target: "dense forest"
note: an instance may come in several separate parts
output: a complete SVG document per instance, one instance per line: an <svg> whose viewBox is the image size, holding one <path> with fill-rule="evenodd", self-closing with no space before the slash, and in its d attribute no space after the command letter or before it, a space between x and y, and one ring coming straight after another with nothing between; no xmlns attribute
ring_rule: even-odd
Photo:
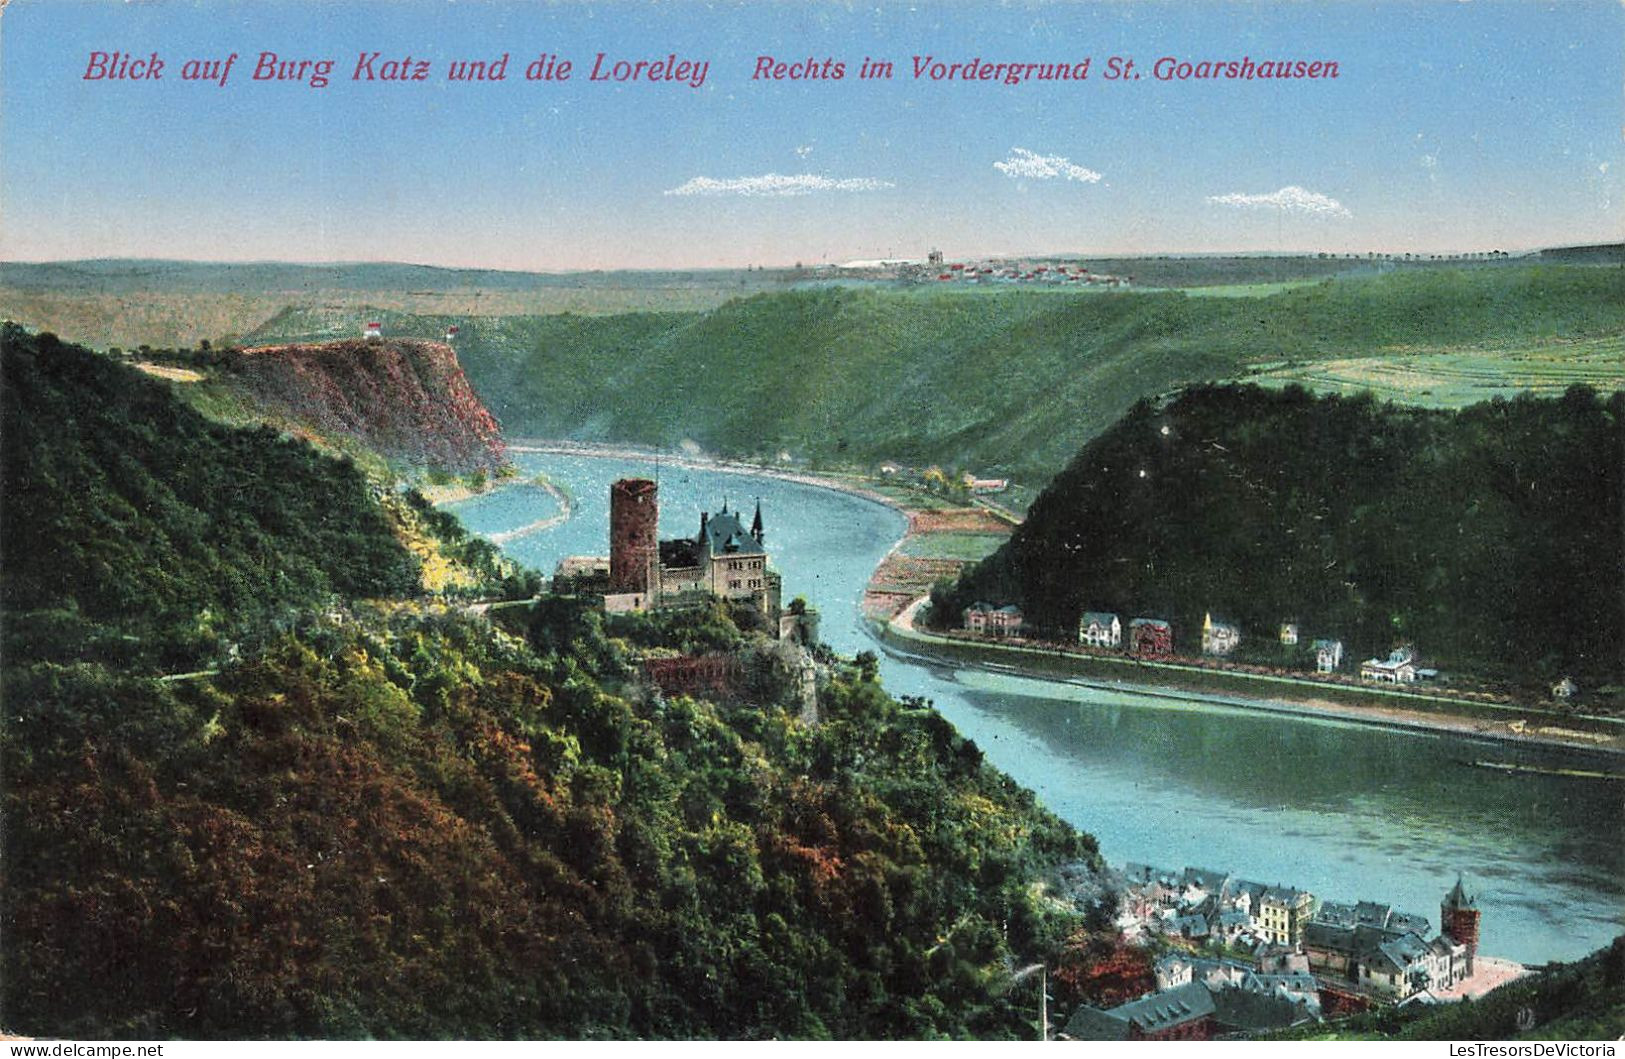
<svg viewBox="0 0 1625 1059"><path fill-rule="evenodd" d="M1035 1033L1036 983L1012 983L1012 968L1045 957L1069 967L1074 998L1091 995L1090 954L1111 949L1095 842L1042 809L924 703L893 701L876 682L873 658L820 660L816 725L802 721L798 659L741 630L727 611L616 622L565 599L544 603L508 630L425 599L389 504L349 466L272 432L222 428L197 418L164 385L91 353L12 330L5 332L5 516L0 551L7 623L0 761L6 779L0 907L0 1023L8 1032L84 1037L1027 1037ZM657 693L638 673L640 654L727 651L740 660L739 686L708 700ZM132 657L185 657L211 614L243 632L241 657L177 681L146 675L104 644L129 643ZM452 535L443 515L411 500L418 522Z"/></svg>
<svg viewBox="0 0 1625 1059"><path fill-rule="evenodd" d="M1296 620L1311 637L1339 637L1357 661L1407 640L1438 667L1533 683L1569 675L1591 687L1625 681L1625 563L1621 563L1625 511L1625 394L1604 399L1578 386L1559 399L1496 400L1453 413L1397 407L1366 398L1312 397L1302 389L1196 387L1165 406L1143 401L1109 432L1085 447L1032 506L1029 519L1003 548L934 598L933 620L948 625L974 600L1020 603L1040 629L1073 639L1083 609L1172 620L1178 647L1195 654L1206 612L1241 624L1244 648L1274 641L1279 623Z"/></svg>
<svg viewBox="0 0 1625 1059"><path fill-rule="evenodd" d="M267 430L219 427L176 400L168 385L77 347L8 327L0 340L0 436L4 443L0 544L6 562L0 584L7 655L177 663L329 599L406 594L418 584L418 563L398 540L355 466L321 455L308 444Z"/></svg>
<svg viewBox="0 0 1625 1059"><path fill-rule="evenodd" d="M1431 351L1471 352L1492 359L1509 350L1565 348L1552 342L1625 333L1625 270L1511 264L1493 269L1410 272L1330 280L1265 297L1203 298L1172 290L1078 293L1003 288L901 291L833 287L754 295L702 312L470 317L384 314L387 334L436 334L448 324L459 324L458 354L470 380L511 435L666 445L692 440L710 452L872 466L884 461L952 466L1039 484L1138 401L1194 383L1237 378L1259 364ZM264 323L251 341L291 341L332 334L326 310L293 308Z"/></svg>
<svg viewBox="0 0 1625 1059"><path fill-rule="evenodd" d="M0 356L0 431L5 451L0 536L6 563L0 594L6 648L63 661L81 657L171 668L215 659L294 622L303 610L337 600L417 594L428 588L446 595L517 595L533 591L537 579L523 576L491 546L411 491L397 494L394 481L370 479L347 457L333 458L295 437L263 425L245 429L214 423L175 398L170 385L77 347L7 327Z"/></svg>

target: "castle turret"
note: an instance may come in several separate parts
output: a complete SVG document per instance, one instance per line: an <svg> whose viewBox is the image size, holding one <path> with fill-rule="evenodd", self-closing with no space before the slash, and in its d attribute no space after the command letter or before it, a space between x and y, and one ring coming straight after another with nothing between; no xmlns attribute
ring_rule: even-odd
<svg viewBox="0 0 1625 1059"><path fill-rule="evenodd" d="M1456 884L1447 894L1441 904L1441 932L1466 948L1466 976L1471 977L1474 972L1474 964L1479 941L1480 912L1476 906L1476 897L1466 891L1462 880L1459 874Z"/></svg>
<svg viewBox="0 0 1625 1059"><path fill-rule="evenodd" d="M658 507L656 482L645 479L621 479L612 484L610 511L610 592L615 593L646 593L658 590Z"/></svg>
<svg viewBox="0 0 1625 1059"><path fill-rule="evenodd" d="M754 517L750 532L753 538L760 544L764 543L764 535L763 524L760 500L758 500L756 506Z"/></svg>

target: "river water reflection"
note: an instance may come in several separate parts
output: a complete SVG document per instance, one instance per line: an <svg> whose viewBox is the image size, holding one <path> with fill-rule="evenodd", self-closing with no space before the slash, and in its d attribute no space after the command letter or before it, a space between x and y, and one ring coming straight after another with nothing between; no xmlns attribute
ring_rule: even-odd
<svg viewBox="0 0 1625 1059"><path fill-rule="evenodd" d="M823 613L823 638L844 655L870 649L882 653L882 678L891 693L925 696L998 767L1037 792L1049 808L1097 837L1108 860L1227 869L1260 882L1298 885L1329 899L1387 901L1437 922L1439 901L1460 870L1480 892L1484 952L1527 962L1574 958L1604 945L1625 928L1625 782L1495 772L1470 766L1475 759L1561 763L1558 752L1517 750L1462 737L1400 732L1314 719L1300 719L1122 689L1036 679L987 668L937 662L882 647L864 626L858 608L869 573L905 530L900 514L861 498L792 481L666 465L659 469L662 537L697 532L701 508L763 506L768 549L784 578L786 598L802 594ZM607 554L608 485L618 477L656 475L650 461L517 452L520 467L546 473L572 500L571 518L550 529L504 541L505 552L547 574L564 554ZM555 502L539 489L503 490L451 508L478 533L499 534L553 515Z"/></svg>

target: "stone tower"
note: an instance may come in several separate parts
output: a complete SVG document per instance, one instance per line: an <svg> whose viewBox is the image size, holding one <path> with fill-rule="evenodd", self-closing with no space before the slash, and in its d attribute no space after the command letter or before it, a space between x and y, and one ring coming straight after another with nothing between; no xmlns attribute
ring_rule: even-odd
<svg viewBox="0 0 1625 1059"><path fill-rule="evenodd" d="M657 483L646 479L622 479L612 483L610 503L610 593L648 593L658 587L658 516Z"/></svg>
<svg viewBox="0 0 1625 1059"><path fill-rule="evenodd" d="M1441 905L1440 923L1442 933L1466 948L1466 974L1470 978L1474 972L1474 964L1479 942L1480 910L1476 908L1476 897L1468 894L1459 875L1456 884L1446 895Z"/></svg>

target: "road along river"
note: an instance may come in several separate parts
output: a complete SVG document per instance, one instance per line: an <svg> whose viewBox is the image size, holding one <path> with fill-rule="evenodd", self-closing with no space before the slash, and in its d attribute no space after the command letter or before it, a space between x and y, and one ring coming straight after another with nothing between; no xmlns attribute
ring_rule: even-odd
<svg viewBox="0 0 1625 1059"><path fill-rule="evenodd" d="M1466 736L1374 728L1332 719L1261 712L1133 686L1109 687L1025 676L1013 669L940 661L881 645L861 619L859 604L871 570L905 531L903 516L871 500L801 482L633 459L527 452L514 455L526 474L543 473L574 501L567 520L502 542L505 552L547 574L565 554L606 554L609 483L622 476L659 477L662 537L694 534L702 509L763 507L768 551L784 578L785 597L804 596L823 613L823 638L839 652L878 651L883 681L891 694L925 696L998 767L1037 793L1052 810L1097 837L1108 860L1229 870L1260 882L1297 885L1324 899L1385 901L1438 922L1438 903L1460 871L1480 894L1484 951L1527 963L1574 958L1606 944L1625 928L1625 781L1473 767L1484 759L1540 769L1593 766L1561 749L1507 746ZM474 531L495 536L560 514L556 499L540 489L502 490L449 506Z"/></svg>

